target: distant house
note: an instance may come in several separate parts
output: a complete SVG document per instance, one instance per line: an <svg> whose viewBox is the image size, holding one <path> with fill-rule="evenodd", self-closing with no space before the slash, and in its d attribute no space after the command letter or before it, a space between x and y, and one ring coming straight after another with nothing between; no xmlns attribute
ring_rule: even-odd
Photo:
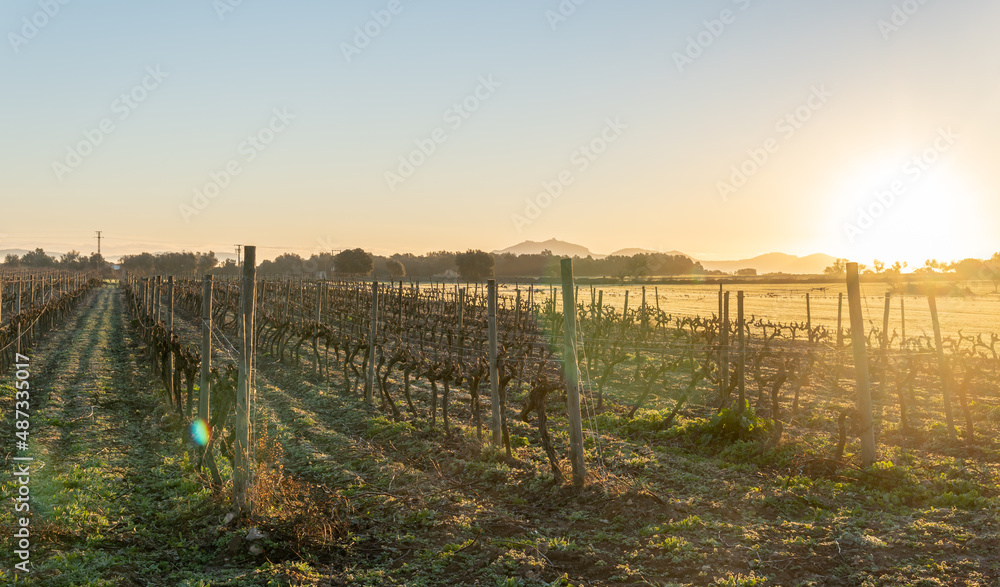
<svg viewBox="0 0 1000 587"><path fill-rule="evenodd" d="M113 264L112 267L113 271L118 271L121 269L121 265L119 264Z"/></svg>

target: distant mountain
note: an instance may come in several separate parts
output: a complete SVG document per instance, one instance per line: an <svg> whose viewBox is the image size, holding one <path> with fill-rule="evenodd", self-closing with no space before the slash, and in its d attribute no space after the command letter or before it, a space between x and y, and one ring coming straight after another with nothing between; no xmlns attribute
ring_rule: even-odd
<svg viewBox="0 0 1000 587"><path fill-rule="evenodd" d="M661 254L673 256L679 256L686 257L690 259L694 259L691 256L679 251L662 252L648 249L638 248L624 248L611 253L606 256L632 256L642 254L650 255L655 254Z"/></svg>
<svg viewBox="0 0 1000 587"><path fill-rule="evenodd" d="M803 257L780 253L771 253L747 259L732 261L701 261L703 267L707 270L719 270L727 273L731 273L743 268L752 268L757 270L758 274L774 273L803 274L822 274L824 269L833 264L835 257L823 254L815 254Z"/></svg>
<svg viewBox="0 0 1000 587"><path fill-rule="evenodd" d="M539 254L545 250L549 250L553 255L563 257L573 257L578 256L582 258L589 256L603 257L599 255L593 255L590 250L583 246L565 242L553 238L543 242L525 241L516 245L501 250L493 251L493 254L505 254L509 253L517 255L534 254Z"/></svg>
<svg viewBox="0 0 1000 587"><path fill-rule="evenodd" d="M761 275L768 273L805 274L822 274L824 269L833 264L836 258L825 254L815 254L802 257L781 253L771 253L757 256L749 259L722 261L703 261L676 250L661 254L687 257L701 263L706 270L718 270L728 273L747 268L753 268ZM633 256L639 254L659 254L660 252L642 248L622 248L608 255L592 253L587 247L554 239L541 242L526 241L502 250L493 251L494 255L510 253L518 255L531 254L539 254L545 250L550 250L554 256L571 257L578 256L584 258L588 256L599 259L609 256Z"/></svg>

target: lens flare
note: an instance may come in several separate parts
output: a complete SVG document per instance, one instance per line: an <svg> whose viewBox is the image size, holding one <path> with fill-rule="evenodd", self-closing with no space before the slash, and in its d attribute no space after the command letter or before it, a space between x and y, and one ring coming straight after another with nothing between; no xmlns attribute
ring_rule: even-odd
<svg viewBox="0 0 1000 587"><path fill-rule="evenodd" d="M194 421L191 426L191 435L194 441L201 446L206 446L210 437L210 430L208 425L204 420L199 418Z"/></svg>

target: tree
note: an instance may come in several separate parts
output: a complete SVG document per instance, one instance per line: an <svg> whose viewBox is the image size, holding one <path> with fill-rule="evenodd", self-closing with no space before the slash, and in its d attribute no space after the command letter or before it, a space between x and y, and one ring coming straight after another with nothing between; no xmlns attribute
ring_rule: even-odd
<svg viewBox="0 0 1000 587"><path fill-rule="evenodd" d="M266 260L261 262L258 267L258 272L262 274L284 274L301 275L304 271L305 260L299 255L295 253L284 253L279 255L273 260Z"/></svg>
<svg viewBox="0 0 1000 587"><path fill-rule="evenodd" d="M126 255L121 258L120 263L123 269L131 273L147 274L152 273L155 265L155 259L153 255L147 252L136 255Z"/></svg>
<svg viewBox="0 0 1000 587"><path fill-rule="evenodd" d="M386 268L389 273L391 278L396 279L403 278L406 274L405 268L401 262L395 259L388 259L385 263Z"/></svg>
<svg viewBox="0 0 1000 587"><path fill-rule="evenodd" d="M78 251L72 250L67 253L64 253L60 258L58 262L61 267L65 269L74 269L79 268L82 260L81 255Z"/></svg>
<svg viewBox="0 0 1000 587"><path fill-rule="evenodd" d="M155 265L157 271L169 275L194 275L198 266L198 259L194 252L168 252L156 256Z"/></svg>
<svg viewBox="0 0 1000 587"><path fill-rule="evenodd" d="M327 252L320 252L312 255L303 265L304 272L335 272L336 257L333 253Z"/></svg>
<svg viewBox="0 0 1000 587"><path fill-rule="evenodd" d="M902 274L902 270L906 268L909 265L905 262L895 261L890 268L886 270L887 275L893 275L898 277Z"/></svg>
<svg viewBox="0 0 1000 587"><path fill-rule="evenodd" d="M463 280L471 282L477 282L487 278L494 277L495 261L492 255L480 250L469 250L464 253L461 253L456 256L456 264L460 276Z"/></svg>
<svg viewBox="0 0 1000 587"><path fill-rule="evenodd" d="M215 251L210 251L206 254L199 254L197 262L197 274L203 275L207 273L218 265L218 260L214 252Z"/></svg>
<svg viewBox="0 0 1000 587"><path fill-rule="evenodd" d="M211 273L214 275L223 275L230 276L239 275L239 267L235 259L231 258L227 258L223 264L213 269Z"/></svg>
<svg viewBox="0 0 1000 587"><path fill-rule="evenodd" d="M846 267L848 260L841 258L837 258L832 265L824 269L824 274L838 276L842 275L846 275Z"/></svg>
<svg viewBox="0 0 1000 587"><path fill-rule="evenodd" d="M373 271L374 263L372 256L360 248L341 251L333 259L335 271L339 274L345 275L360 276L368 275Z"/></svg>
<svg viewBox="0 0 1000 587"><path fill-rule="evenodd" d="M883 276L886 282L891 285L898 285L901 281L902 273L903 269L907 267L907 263L895 261L892 266L884 270Z"/></svg>
<svg viewBox="0 0 1000 587"><path fill-rule="evenodd" d="M633 279L647 275L649 272L649 258L645 255L635 255L628 260L626 267L627 274L633 278Z"/></svg>
<svg viewBox="0 0 1000 587"><path fill-rule="evenodd" d="M735 276L757 276L758 274L757 270L753 268L743 268L745 269L740 269L735 272Z"/></svg>
<svg viewBox="0 0 1000 587"><path fill-rule="evenodd" d="M998 293L998 286L1000 286L1000 252L994 254L989 260L984 263L984 273L985 277L993 282L994 286L994 293Z"/></svg>
<svg viewBox="0 0 1000 587"><path fill-rule="evenodd" d="M19 266L21 262L19 257L15 254L11 253L7 254L3 263L6 267L15 267Z"/></svg>
<svg viewBox="0 0 1000 587"><path fill-rule="evenodd" d="M885 264L882 260L875 259L873 263L874 267L874 272L879 275L881 275L885 268Z"/></svg>
<svg viewBox="0 0 1000 587"><path fill-rule="evenodd" d="M93 252L90 257L84 259L83 262L84 266L91 269L105 269L105 260L101 254Z"/></svg>
<svg viewBox="0 0 1000 587"><path fill-rule="evenodd" d="M984 266L986 262L982 260L969 258L951 264L949 268L953 271L960 280L969 280L978 279L982 275Z"/></svg>
<svg viewBox="0 0 1000 587"><path fill-rule="evenodd" d="M21 259L21 265L29 267L40 268L45 268L54 267L56 264L56 259L46 254L42 248L36 248L36 249L25 254Z"/></svg>

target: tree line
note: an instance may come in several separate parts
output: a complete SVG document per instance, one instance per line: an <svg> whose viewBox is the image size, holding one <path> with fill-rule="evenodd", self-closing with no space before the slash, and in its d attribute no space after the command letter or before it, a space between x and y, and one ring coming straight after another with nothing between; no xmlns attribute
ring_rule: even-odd
<svg viewBox="0 0 1000 587"><path fill-rule="evenodd" d="M525 279L558 278L560 258L547 251L536 254L494 254L472 249L462 252L437 251L422 255L406 254L379 256L355 247L335 253L323 252L304 257L296 253L285 253L259 264L258 273L265 275L286 275L308 277L343 277L422 280L456 278L466 281L479 281L489 278L512 280ZM700 263L682 255L650 253L622 256L573 258L576 276L614 278L623 281L652 276L680 276L684 275L721 276L724 272L706 270ZM122 256L119 262L122 269L137 274L168 274L180 276L195 276L209 274L236 276L240 270L238 262L232 257L221 262L214 252L183 252L145 253ZM988 259L966 259L950 263L931 260L908 273L924 278L947 277L959 280L992 280L996 291L1000 286L1000 252ZM2 264L6 268L48 268L72 270L104 269L110 264L97 252L87 256L74 250L57 257L37 248L22 255L8 254ZM906 263L896 262L890 265L876 259L872 266L858 265L864 275L884 278L891 283L901 281L908 268ZM837 259L823 271L828 276L843 276L846 272L847 259ZM734 273L738 276L754 276L757 270L747 267Z"/></svg>
<svg viewBox="0 0 1000 587"><path fill-rule="evenodd" d="M58 269L73 270L93 270L105 268L106 263L102 256L96 253L86 256L75 250L62 254L58 259L54 256L47 254L41 247L20 256L16 254L7 254L2 264L6 268Z"/></svg>
<svg viewBox="0 0 1000 587"><path fill-rule="evenodd" d="M952 278L959 281L981 280L992 281L995 293L1000 287L1000 251L988 259L969 258L953 262L942 262L935 259L927 259L923 266L914 269L908 274L931 279L941 277ZM885 279L891 284L901 284L904 271L909 268L907 263L896 262L889 266L883 261L876 259L871 267L859 263L859 270L863 275L881 277ZM837 258L833 264L824 270L825 275L842 276L846 274L847 259Z"/></svg>
<svg viewBox="0 0 1000 587"><path fill-rule="evenodd" d="M306 258L294 253L287 253L259 264L258 273L269 275L302 275L313 277L320 273L330 276L378 277L385 279L400 279L406 277L414 280L453 277L466 281L478 281L489 278L510 279L558 278L559 274L559 257L546 250L539 254L494 254L479 250L468 250L464 252L437 251L422 255L396 254L389 256L377 256L360 249L350 249L336 253L319 253ZM575 273L582 277L612 277L623 280L654 275L700 275L723 274L719 272L708 272L698 263L685 256L661 254L640 254L632 256L615 256L596 259L591 256L574 259ZM235 274L238 270L234 261L219 268L221 272Z"/></svg>

